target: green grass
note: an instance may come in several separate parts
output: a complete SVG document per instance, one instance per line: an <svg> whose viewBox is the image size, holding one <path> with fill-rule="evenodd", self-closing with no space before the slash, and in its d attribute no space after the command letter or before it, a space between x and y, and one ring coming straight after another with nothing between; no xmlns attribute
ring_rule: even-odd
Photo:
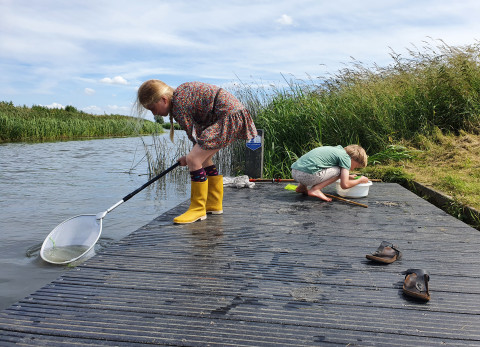
<svg viewBox="0 0 480 347"><path fill-rule="evenodd" d="M384 163L392 161L401 161L410 159L414 158L415 154L414 152L401 145L389 145L386 149L373 155L368 158L369 165L375 165Z"/></svg>
<svg viewBox="0 0 480 347"><path fill-rule="evenodd" d="M404 170L414 176L415 180L441 191L452 197L461 204L470 206L480 210L480 186L479 182L480 172L480 135L477 133L469 133L461 130L459 134L444 134L438 131L430 138L420 137L410 143L409 147L416 151L414 158L408 161L396 164L402 166Z"/></svg>
<svg viewBox="0 0 480 347"><path fill-rule="evenodd" d="M163 131L161 125L147 120L131 117L119 115L97 116L78 111L72 106L68 106L64 109L51 109L41 106L25 107L15 106L10 102L0 102L0 142L31 141L48 141L68 139L101 137L120 136L132 136L142 134L149 134Z"/></svg>
<svg viewBox="0 0 480 347"><path fill-rule="evenodd" d="M406 58L392 52L392 64L386 67L367 67L357 62L325 80L289 82L288 88L267 90L253 86L236 94L255 117L256 126L265 130L265 176L270 177L290 177L290 165L300 156L315 147L323 145L339 145L360 144L376 161L399 155L399 151L391 149L406 141L412 141L420 136L431 137L439 128L442 133L457 134L461 131L477 131L480 127L480 44L453 48L441 42L436 48L428 44L419 51L410 50Z"/></svg>

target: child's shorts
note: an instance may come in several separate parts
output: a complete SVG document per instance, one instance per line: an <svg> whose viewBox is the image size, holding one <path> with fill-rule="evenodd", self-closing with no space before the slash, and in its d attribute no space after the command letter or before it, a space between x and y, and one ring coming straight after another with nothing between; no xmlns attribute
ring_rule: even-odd
<svg viewBox="0 0 480 347"><path fill-rule="evenodd" d="M327 168L319 171L313 174L306 173L292 168L292 175L293 179L309 188L313 186L321 183L332 178L340 175L341 168L337 166L329 168Z"/></svg>

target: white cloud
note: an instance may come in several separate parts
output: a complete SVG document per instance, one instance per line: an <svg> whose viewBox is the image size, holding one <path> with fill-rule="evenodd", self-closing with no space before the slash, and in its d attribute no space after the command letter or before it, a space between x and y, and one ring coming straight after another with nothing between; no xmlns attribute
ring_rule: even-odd
<svg viewBox="0 0 480 347"><path fill-rule="evenodd" d="M54 103L47 105L42 105L42 106L53 109L55 108L60 109L64 109L65 107L61 104L54 102Z"/></svg>
<svg viewBox="0 0 480 347"><path fill-rule="evenodd" d="M95 94L95 90L87 87L87 88L84 89L84 93L87 95L91 95Z"/></svg>
<svg viewBox="0 0 480 347"><path fill-rule="evenodd" d="M281 23L279 24L284 25L288 26L293 24L293 19L289 16L285 14L284 13L281 17L276 20L276 22Z"/></svg>
<svg viewBox="0 0 480 347"><path fill-rule="evenodd" d="M92 114L101 115L108 114L106 115L113 114L129 115L129 114L131 110L131 106L127 106L111 105L105 106L92 105L82 108L82 111Z"/></svg>
<svg viewBox="0 0 480 347"><path fill-rule="evenodd" d="M130 107L124 106L112 105L108 105L108 109L111 113L122 114L128 114L129 110L130 112Z"/></svg>
<svg viewBox="0 0 480 347"><path fill-rule="evenodd" d="M361 2L342 0L331 2L308 0L289 1L285 0L246 1L242 0L200 2L193 0L164 1L144 0L137 2L122 0L113 7L114 0L74 2L14 0L0 1L0 96L17 104L48 104L53 101L74 106L80 109L88 107L99 114L108 113L112 110L108 105L127 105L135 96L135 90L145 79L158 78L175 87L184 81L198 80L221 85L236 80L248 83L252 80L266 85L284 83L283 76L300 78L334 74L354 57L368 64L376 63L380 66L391 63L390 48L402 54L413 44L421 48L426 38L443 39L451 46L473 44L480 38L480 22L476 16L480 11L480 0L453 2L445 0L403 1L366 0ZM115 89L112 96L112 86L123 86ZM88 106L89 102L99 106Z"/></svg>
<svg viewBox="0 0 480 347"><path fill-rule="evenodd" d="M126 85L129 83L121 76L117 76L113 78L106 77L101 79L100 82L102 83L109 84L113 84Z"/></svg>

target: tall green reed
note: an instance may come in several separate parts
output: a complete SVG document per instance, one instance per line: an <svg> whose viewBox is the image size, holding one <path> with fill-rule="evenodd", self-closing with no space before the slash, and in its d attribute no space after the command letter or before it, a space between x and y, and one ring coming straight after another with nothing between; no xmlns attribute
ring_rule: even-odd
<svg viewBox="0 0 480 347"><path fill-rule="evenodd" d="M371 154L388 151L388 146L423 135L428 136L438 128L445 132L457 132L461 130L480 131L480 44L452 48L441 41L437 46L427 43L420 49L409 49L407 58L392 51L391 56L393 63L386 67L373 66L369 67L357 61L328 78L311 81L287 81L288 85L283 88L274 87L268 91L251 85L248 91L236 94L254 116L257 127L265 130L265 177L290 177L290 165L300 156L315 147L322 145L339 145L360 144ZM255 91L259 92L259 100L255 100Z"/></svg>
<svg viewBox="0 0 480 347"><path fill-rule="evenodd" d="M168 137L158 133L152 134L150 143L147 143L146 139L141 138L144 147L145 157L148 167L148 176L153 177L166 169L174 163L181 157L187 155L192 147L192 144L183 131L176 131L173 144ZM216 153L212 159L220 174L227 176L239 174L243 171L244 167L245 147L245 141L235 141L234 143ZM185 183L189 180L188 169L182 170L175 170L170 174L176 182Z"/></svg>

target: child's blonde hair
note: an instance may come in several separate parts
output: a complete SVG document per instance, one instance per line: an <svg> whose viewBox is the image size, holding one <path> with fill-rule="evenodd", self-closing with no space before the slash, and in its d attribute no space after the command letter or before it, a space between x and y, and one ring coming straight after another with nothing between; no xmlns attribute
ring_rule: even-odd
<svg viewBox="0 0 480 347"><path fill-rule="evenodd" d="M348 155L354 160L363 168L367 166L368 158L366 152L361 146L357 145L350 145L346 147L344 147L344 148Z"/></svg>
<svg viewBox="0 0 480 347"><path fill-rule="evenodd" d="M159 80L152 79L145 82L139 87L137 94L136 107L137 111L140 115L144 113L146 108L161 100L162 97L166 97L171 101L173 97L174 88ZM170 113L169 117L170 119L170 138L173 143L174 128L173 123L173 117Z"/></svg>

